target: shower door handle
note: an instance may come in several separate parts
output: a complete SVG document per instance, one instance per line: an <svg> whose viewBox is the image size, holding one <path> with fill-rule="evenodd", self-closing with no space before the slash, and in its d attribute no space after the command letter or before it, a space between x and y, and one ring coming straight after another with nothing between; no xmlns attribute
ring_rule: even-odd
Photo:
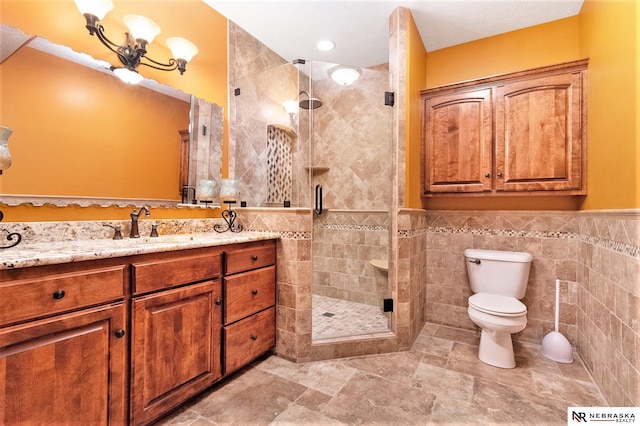
<svg viewBox="0 0 640 426"><path fill-rule="evenodd" d="M315 188L315 213L319 215L322 214L323 209L322 206L322 185L318 184Z"/></svg>

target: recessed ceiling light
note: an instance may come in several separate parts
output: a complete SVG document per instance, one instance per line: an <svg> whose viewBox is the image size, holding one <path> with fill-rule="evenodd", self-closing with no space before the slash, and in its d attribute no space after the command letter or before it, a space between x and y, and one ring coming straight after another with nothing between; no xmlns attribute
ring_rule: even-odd
<svg viewBox="0 0 640 426"><path fill-rule="evenodd" d="M327 40L323 40L317 43L317 48L322 51L329 51L335 48L335 44L333 41Z"/></svg>

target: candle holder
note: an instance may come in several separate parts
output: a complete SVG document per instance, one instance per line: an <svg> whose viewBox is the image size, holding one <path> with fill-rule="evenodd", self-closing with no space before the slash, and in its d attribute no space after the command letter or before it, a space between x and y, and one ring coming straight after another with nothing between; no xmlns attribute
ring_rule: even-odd
<svg viewBox="0 0 640 426"><path fill-rule="evenodd" d="M233 225L236 218L236 212L232 211L232 205L236 203L236 201L226 200L222 202L228 205L227 209L222 211L222 217L225 221L227 226L225 227L218 224L214 224L214 230L220 233L225 232L229 230L232 232L241 232L243 229L242 225Z"/></svg>
<svg viewBox="0 0 640 426"><path fill-rule="evenodd" d="M5 246L0 246L0 249L6 249L11 248L17 245L21 242L22 238L22 234L15 232L10 233L5 229L1 230L9 235L7 235L7 240L11 242L9 245ZM1 222L3 218L3 214L0 210L0 220ZM14 239L16 239L16 241L12 242Z"/></svg>

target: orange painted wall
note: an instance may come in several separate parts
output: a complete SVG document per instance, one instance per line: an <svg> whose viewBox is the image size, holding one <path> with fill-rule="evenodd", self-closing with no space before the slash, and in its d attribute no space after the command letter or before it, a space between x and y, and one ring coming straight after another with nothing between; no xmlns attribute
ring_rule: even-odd
<svg viewBox="0 0 640 426"><path fill-rule="evenodd" d="M164 60L170 57L170 52L166 46L166 38L173 36L182 36L195 43L200 51L187 66L187 72L181 76L177 71L171 72L157 71L147 67L141 68L141 73L146 77L174 87L220 105L228 112L227 85L227 20L201 1L124 0L115 2L115 8L103 21L108 36L117 42L123 40L125 29L121 16L132 13L147 16L161 26L162 32L149 47L149 56L155 59ZM0 5L0 21L18 28L28 34L39 35L55 43L66 45L77 51L83 52L118 65L116 56L90 35L84 27L85 22L72 0L1 0ZM106 208L88 208L84 209L44 207L38 208L22 206L18 207L3 207L6 221L67 220L95 220L126 217L130 209ZM167 209L154 217L206 217L211 215L212 210ZM11 168L0 179L0 191L10 173ZM225 151L227 143L227 118L225 114L224 130ZM18 143L13 135L9 143L11 148ZM110 181L104 180L99 183L108 186ZM5 115L7 106L0 112Z"/></svg>
<svg viewBox="0 0 640 426"><path fill-rule="evenodd" d="M430 52L426 56L426 88L516 71L573 60L580 58L579 45L579 21L577 17L571 17L451 47ZM422 207L430 209L527 210L578 210L582 199L578 197L551 196L543 197L514 196L510 197L443 197L422 199Z"/></svg>
<svg viewBox="0 0 640 426"><path fill-rule="evenodd" d="M407 77L406 82L407 86L406 125L407 138L406 145L406 196L405 207L412 208L421 208L420 186L420 166L421 158L420 135L421 130L420 103L419 91L424 87L424 78L426 71L426 50L411 14L408 12L407 33Z"/></svg>
<svg viewBox="0 0 640 426"><path fill-rule="evenodd" d="M589 167L588 171L589 193L584 204L584 210L640 208L640 147L638 111L638 56L639 52L638 33L640 5L635 0L585 0L580 15L580 56L590 57L588 86L589 106L588 128L589 140L588 155Z"/></svg>
<svg viewBox="0 0 640 426"><path fill-rule="evenodd" d="M585 0L580 15L428 53L425 88L582 58L589 58L588 92L588 196L577 197L443 198L423 200L423 207L431 209L546 209L579 210L640 208L640 179L638 167L640 163L638 97L638 46L639 6L636 0Z"/></svg>

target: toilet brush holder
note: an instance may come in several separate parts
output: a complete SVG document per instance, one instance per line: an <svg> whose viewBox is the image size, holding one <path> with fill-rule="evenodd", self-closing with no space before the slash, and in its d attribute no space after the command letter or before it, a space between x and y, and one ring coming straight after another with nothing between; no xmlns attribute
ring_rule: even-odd
<svg viewBox="0 0 640 426"><path fill-rule="evenodd" d="M559 328L560 280L556 280L555 320L555 330L547 334L543 339L541 349L542 354L547 358L560 363L573 363L573 351L570 342L563 334L558 331Z"/></svg>

